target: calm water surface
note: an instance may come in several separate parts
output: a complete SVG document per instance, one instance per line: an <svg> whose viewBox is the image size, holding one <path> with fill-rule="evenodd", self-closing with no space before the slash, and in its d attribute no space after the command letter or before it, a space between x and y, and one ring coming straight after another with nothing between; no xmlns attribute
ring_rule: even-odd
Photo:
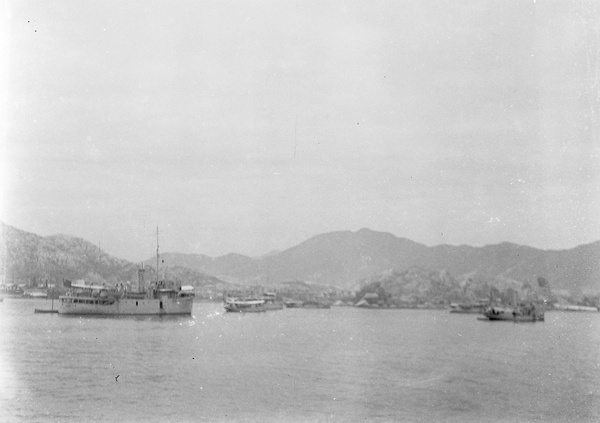
<svg viewBox="0 0 600 423"><path fill-rule="evenodd" d="M196 303L192 316L173 318L120 318L72 317L32 313L35 308L50 307L50 301L5 299L0 305L0 421L80 422L97 421L147 422L214 421L309 421L314 422L361 421L454 422L477 421L542 422L600 421L600 313L547 313L544 323L482 322L473 315L450 314L446 311L333 308L328 310L292 309L256 314L225 314L219 304Z"/></svg>

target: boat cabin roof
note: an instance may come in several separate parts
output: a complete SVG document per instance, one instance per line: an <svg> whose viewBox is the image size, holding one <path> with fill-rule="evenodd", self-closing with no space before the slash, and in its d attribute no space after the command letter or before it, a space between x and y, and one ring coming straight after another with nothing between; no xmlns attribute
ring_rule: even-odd
<svg viewBox="0 0 600 423"><path fill-rule="evenodd" d="M74 283L70 286L73 288L85 289L102 290L109 290L109 287L108 287L101 285L87 285L80 283Z"/></svg>
<svg viewBox="0 0 600 423"><path fill-rule="evenodd" d="M263 300L250 299L248 300L238 299L234 299L229 301L228 302L228 303L233 304L255 305L263 304L266 302Z"/></svg>

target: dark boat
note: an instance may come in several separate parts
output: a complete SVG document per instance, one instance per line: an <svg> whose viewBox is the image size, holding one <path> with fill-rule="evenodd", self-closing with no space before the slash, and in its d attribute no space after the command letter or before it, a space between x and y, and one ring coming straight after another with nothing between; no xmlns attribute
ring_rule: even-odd
<svg viewBox="0 0 600 423"><path fill-rule="evenodd" d="M491 306L486 309L483 314L485 317L481 320L498 321L529 322L544 321L545 319L544 311L539 307L537 307L532 303L528 304L524 304L513 307L505 307Z"/></svg>
<svg viewBox="0 0 600 423"><path fill-rule="evenodd" d="M52 298L51 308L50 310L46 309L40 309L36 308L34 309L34 313L38 314L39 313L58 313L58 312L57 308L56 311L53 306L53 303L54 299Z"/></svg>
<svg viewBox="0 0 600 423"><path fill-rule="evenodd" d="M276 293L270 292L266 292L259 298L265 301L265 306L266 310L281 310L285 307L283 301L279 300L277 297Z"/></svg>
<svg viewBox="0 0 600 423"><path fill-rule="evenodd" d="M299 300L284 300L285 307L288 308L299 308L303 307L304 302Z"/></svg>

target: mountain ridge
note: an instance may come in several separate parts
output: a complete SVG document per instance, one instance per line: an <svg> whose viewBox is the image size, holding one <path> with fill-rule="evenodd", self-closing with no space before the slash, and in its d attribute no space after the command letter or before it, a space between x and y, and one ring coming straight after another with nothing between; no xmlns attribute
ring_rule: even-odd
<svg viewBox="0 0 600 423"><path fill-rule="evenodd" d="M478 247L443 244L431 247L388 233L363 228L357 231L336 231L316 235L292 247L257 258L233 253L214 258L203 254L161 253L161 271L172 277L197 278L200 282L223 286L227 284L272 286L288 281L298 281L355 290L365 282L387 272L403 272L414 266L432 271L448 271L456 280L482 283L495 280L512 280L534 285L539 276L549 280L553 288L579 292L590 290L600 291L600 241L581 245L565 250L543 250L507 242ZM76 236L59 234L43 237L14 228L2 222L2 240L5 245L2 270L6 281L10 282L11 274L23 280L59 280L63 278L92 278L109 281L133 279L139 265L103 253L98 247ZM153 273L157 258L151 257L144 262Z"/></svg>
<svg viewBox="0 0 600 423"><path fill-rule="evenodd" d="M328 284L348 288L355 288L364 279L388 270L403 271L413 266L434 270L445 269L459 278L475 277L481 279L501 277L533 283L541 276L550 280L556 288L577 291L588 289L600 289L600 240L565 250L544 250L508 242L475 247L466 245L456 246L445 244L431 247L385 232L379 232L364 228L357 231L338 231L315 235L299 244L275 254L259 258L241 255L229 256L227 261L223 260L223 256L212 259L206 268L199 263L191 264L195 269L221 276L226 275L232 280L266 284L284 280L306 280L316 283ZM172 253L171 259L177 263L177 253Z"/></svg>
<svg viewBox="0 0 600 423"><path fill-rule="evenodd" d="M64 279L73 280L84 279L86 282L113 285L119 282L129 282L136 285L139 264L115 257L104 252L97 246L79 237L61 234L48 235L44 237L12 227L0 221L0 242L4 247L0 258L3 283L9 284L13 283L31 286L48 285L62 286ZM225 286L224 282L210 275L206 275L189 268L175 266L169 269L169 277L186 284L192 284L197 287L204 288L208 287L221 288ZM146 280L156 278L156 267L149 266L146 270ZM168 269L160 269L163 274Z"/></svg>

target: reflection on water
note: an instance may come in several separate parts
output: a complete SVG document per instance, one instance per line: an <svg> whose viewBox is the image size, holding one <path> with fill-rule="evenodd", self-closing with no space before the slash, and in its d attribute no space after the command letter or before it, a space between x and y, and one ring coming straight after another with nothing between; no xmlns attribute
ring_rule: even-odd
<svg viewBox="0 0 600 423"><path fill-rule="evenodd" d="M0 419L11 421L307 421L600 421L600 314L548 313L545 323L522 324L480 322L472 315L452 315L444 311L408 310L365 310L349 308L315 309L294 309L252 314L223 313L219 304L196 303L192 316L102 318L33 314L33 308L43 306L43 301L7 300L0 304Z"/></svg>

